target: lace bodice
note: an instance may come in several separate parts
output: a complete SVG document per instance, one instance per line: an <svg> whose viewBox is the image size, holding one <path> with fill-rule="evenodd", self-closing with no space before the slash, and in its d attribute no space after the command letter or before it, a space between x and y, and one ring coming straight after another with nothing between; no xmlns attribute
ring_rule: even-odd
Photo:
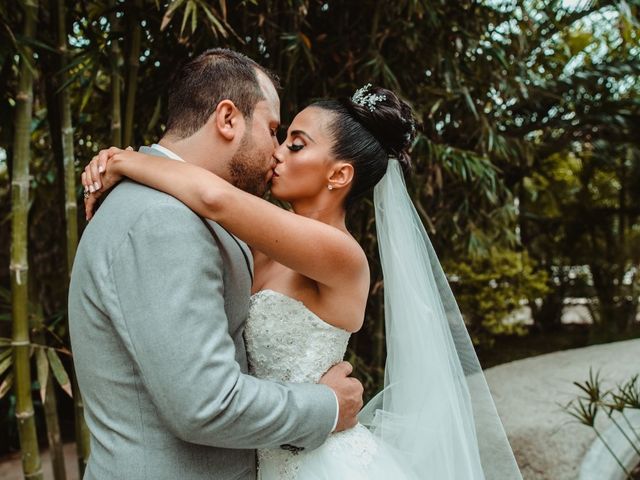
<svg viewBox="0 0 640 480"><path fill-rule="evenodd" d="M301 302L281 293L270 290L263 290L252 296L248 318L245 329L245 339L250 372L257 377L271 380L298 383L316 383L329 368L343 359L349 338L350 333L324 322Z"/></svg>
<svg viewBox="0 0 640 480"><path fill-rule="evenodd" d="M341 361L345 353L350 333L325 322L307 308L303 303L285 295L271 290L263 290L252 296L245 331L245 339L250 372L257 377L277 381L315 383L333 365ZM338 479L361 480L410 480L379 447L379 443L364 426L358 424L355 428L331 434L322 446L312 451L292 452L278 448L258 450L258 480L333 480Z"/></svg>

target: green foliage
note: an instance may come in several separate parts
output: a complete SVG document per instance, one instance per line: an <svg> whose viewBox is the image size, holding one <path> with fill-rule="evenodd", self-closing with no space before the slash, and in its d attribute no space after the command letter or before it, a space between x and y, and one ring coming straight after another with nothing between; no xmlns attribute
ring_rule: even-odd
<svg viewBox="0 0 640 480"><path fill-rule="evenodd" d="M628 327L638 307L640 171L639 6L637 1L597 0L574 2L523 0L504 2L413 0L385 1L253 0L207 2L203 0L117 0L65 1L69 45L66 66L58 49L56 13L42 5L34 38L20 36L23 0L0 1L0 144L7 161L0 160L0 226L5 227L10 216L10 188L19 57L28 45L39 57L29 64L37 74L30 131L29 278L32 303L41 305L47 346L64 348L68 265L65 207L73 204L73 191L65 200L60 91L67 93L73 131L76 175L99 149L109 145L120 127L135 146L151 143L162 135L168 85L177 65L207 48L222 46L242 51L281 76L282 119L285 127L295 113L316 97L348 95L367 82L392 88L412 104L422 125L412 151L414 168L407 187L452 281L475 341L489 344L494 333L523 333L522 327L502 320L525 303L533 309L536 323L558 325L566 296L588 297L599 327L619 331ZM350 227L370 258L372 286L364 329L352 339L348 356L372 393L381 383L384 364L383 281L378 260L372 204L365 199L350 216ZM8 228L0 228L0 265L9 265ZM0 286L8 286L7 268L0 269ZM10 337L6 322L0 321L0 337ZM0 320L8 315L6 306L0 305ZM82 202L80 189L75 189L75 200Z"/></svg>
<svg viewBox="0 0 640 480"><path fill-rule="evenodd" d="M637 429L630 421L627 414L629 409L639 409L638 399L640 395L639 375L635 375L626 382L614 389L604 389L604 383L600 377L600 372L594 372L590 367L589 378L583 382L572 382L582 392L575 398L562 407L577 422L591 428L614 458L627 478L635 478L619 457L619 453L613 450L600 430L596 422L599 417L604 415L615 427L629 444L636 454L640 456L640 436Z"/></svg>
<svg viewBox="0 0 640 480"><path fill-rule="evenodd" d="M505 319L522 307L528 300L543 296L548 290L546 272L538 270L526 252L492 248L487 256L473 257L467 262L448 262L446 268L456 297L466 322L476 341L491 342L492 335L508 333L524 334L527 328L519 321L506 322Z"/></svg>

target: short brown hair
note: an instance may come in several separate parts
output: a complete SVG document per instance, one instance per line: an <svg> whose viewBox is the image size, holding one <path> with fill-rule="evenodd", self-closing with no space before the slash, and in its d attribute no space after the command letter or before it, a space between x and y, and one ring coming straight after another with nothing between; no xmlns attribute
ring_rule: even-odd
<svg viewBox="0 0 640 480"><path fill-rule="evenodd" d="M276 76L243 54L228 49L214 48L206 51L182 65L176 74L169 89L166 134L184 138L192 135L202 127L213 113L220 101L227 99L232 101L245 117L250 118L257 103L265 99L257 79L257 70L263 71L278 88L278 80Z"/></svg>

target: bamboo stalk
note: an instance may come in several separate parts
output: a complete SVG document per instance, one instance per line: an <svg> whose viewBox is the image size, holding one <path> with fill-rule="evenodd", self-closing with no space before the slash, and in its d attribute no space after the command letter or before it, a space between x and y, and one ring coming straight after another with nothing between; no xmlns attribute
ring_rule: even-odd
<svg viewBox="0 0 640 480"><path fill-rule="evenodd" d="M47 382L45 394L44 408L50 456L51 458L54 480L66 480L66 471L64 459L63 446L58 417L58 411L56 395L54 385L54 381L50 374Z"/></svg>
<svg viewBox="0 0 640 480"><path fill-rule="evenodd" d="M32 66L28 64L33 58L31 49L27 44L24 49L24 56L20 58L18 89L16 100L16 107L12 185L12 211L11 264L12 336L16 401L16 414L22 457L23 477L30 479L42 479L42 473L31 391L30 347L28 307L28 247L27 243L28 235L29 177L31 126L33 100L33 75ZM37 0L24 0L24 38L32 38L35 34L38 5Z"/></svg>
<svg viewBox="0 0 640 480"><path fill-rule="evenodd" d="M76 182L75 161L73 141L73 128L70 104L71 100L68 89L64 88L60 93L61 128L65 190L65 207L68 275L70 276L78 243L78 210L76 192ZM90 443L89 432L84 419L84 411L82 398L75 379L75 372L71 372L73 393L75 429L79 474L82 479L90 452ZM60 55L60 65L62 70L68 65L68 55L65 0L57 0L57 44Z"/></svg>
<svg viewBox="0 0 640 480"><path fill-rule="evenodd" d="M57 402L53 379L50 373L49 365L46 359L46 355L42 350L36 353L38 369L38 379L40 383L43 407L44 407L46 429L54 480L66 480L66 471L63 451L63 447L59 423ZM42 317L39 315L39 332L37 336L37 342L43 345L45 341L42 326ZM45 365L41 370L41 363ZM44 393L42 391L44 383ZM44 359L43 363L40 359Z"/></svg>
<svg viewBox="0 0 640 480"><path fill-rule="evenodd" d="M134 12L132 22L131 44L128 59L128 64L127 85L125 111L124 136L124 146L132 146L133 135L135 103L137 90L139 63L141 44L140 10L142 6L141 0L134 0Z"/></svg>
<svg viewBox="0 0 640 480"><path fill-rule="evenodd" d="M119 23L115 11L116 4L115 0L111 0L110 5L113 10L111 17L111 29L112 33L110 57L111 65L111 141L113 146L122 147L122 133L121 104L120 66L122 63L122 52L120 48L118 36L118 27Z"/></svg>

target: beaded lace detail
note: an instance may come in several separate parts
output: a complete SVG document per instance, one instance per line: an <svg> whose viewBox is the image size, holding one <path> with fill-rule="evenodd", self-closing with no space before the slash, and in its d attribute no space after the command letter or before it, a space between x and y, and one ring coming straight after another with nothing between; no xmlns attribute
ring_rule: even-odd
<svg viewBox="0 0 640 480"><path fill-rule="evenodd" d="M250 371L255 377L279 381L298 383L317 383L323 374L333 365L341 361L345 353L350 333L324 322L301 302L285 295L271 290L264 290L252 295L248 319L245 330L245 339Z"/></svg>
<svg viewBox="0 0 640 480"><path fill-rule="evenodd" d="M308 382L317 383L326 370L343 359L350 333L324 322L301 302L285 295L271 290L263 290L252 296L245 332L245 339L250 372L258 378L297 383ZM321 448L327 449L327 453L350 451L356 464L364 466L370 463L377 449L377 445L366 428L360 425L353 429L332 434ZM259 478L264 478L263 472L269 470L269 478L277 478L281 480L295 480L307 452L296 453L280 449L258 450Z"/></svg>

